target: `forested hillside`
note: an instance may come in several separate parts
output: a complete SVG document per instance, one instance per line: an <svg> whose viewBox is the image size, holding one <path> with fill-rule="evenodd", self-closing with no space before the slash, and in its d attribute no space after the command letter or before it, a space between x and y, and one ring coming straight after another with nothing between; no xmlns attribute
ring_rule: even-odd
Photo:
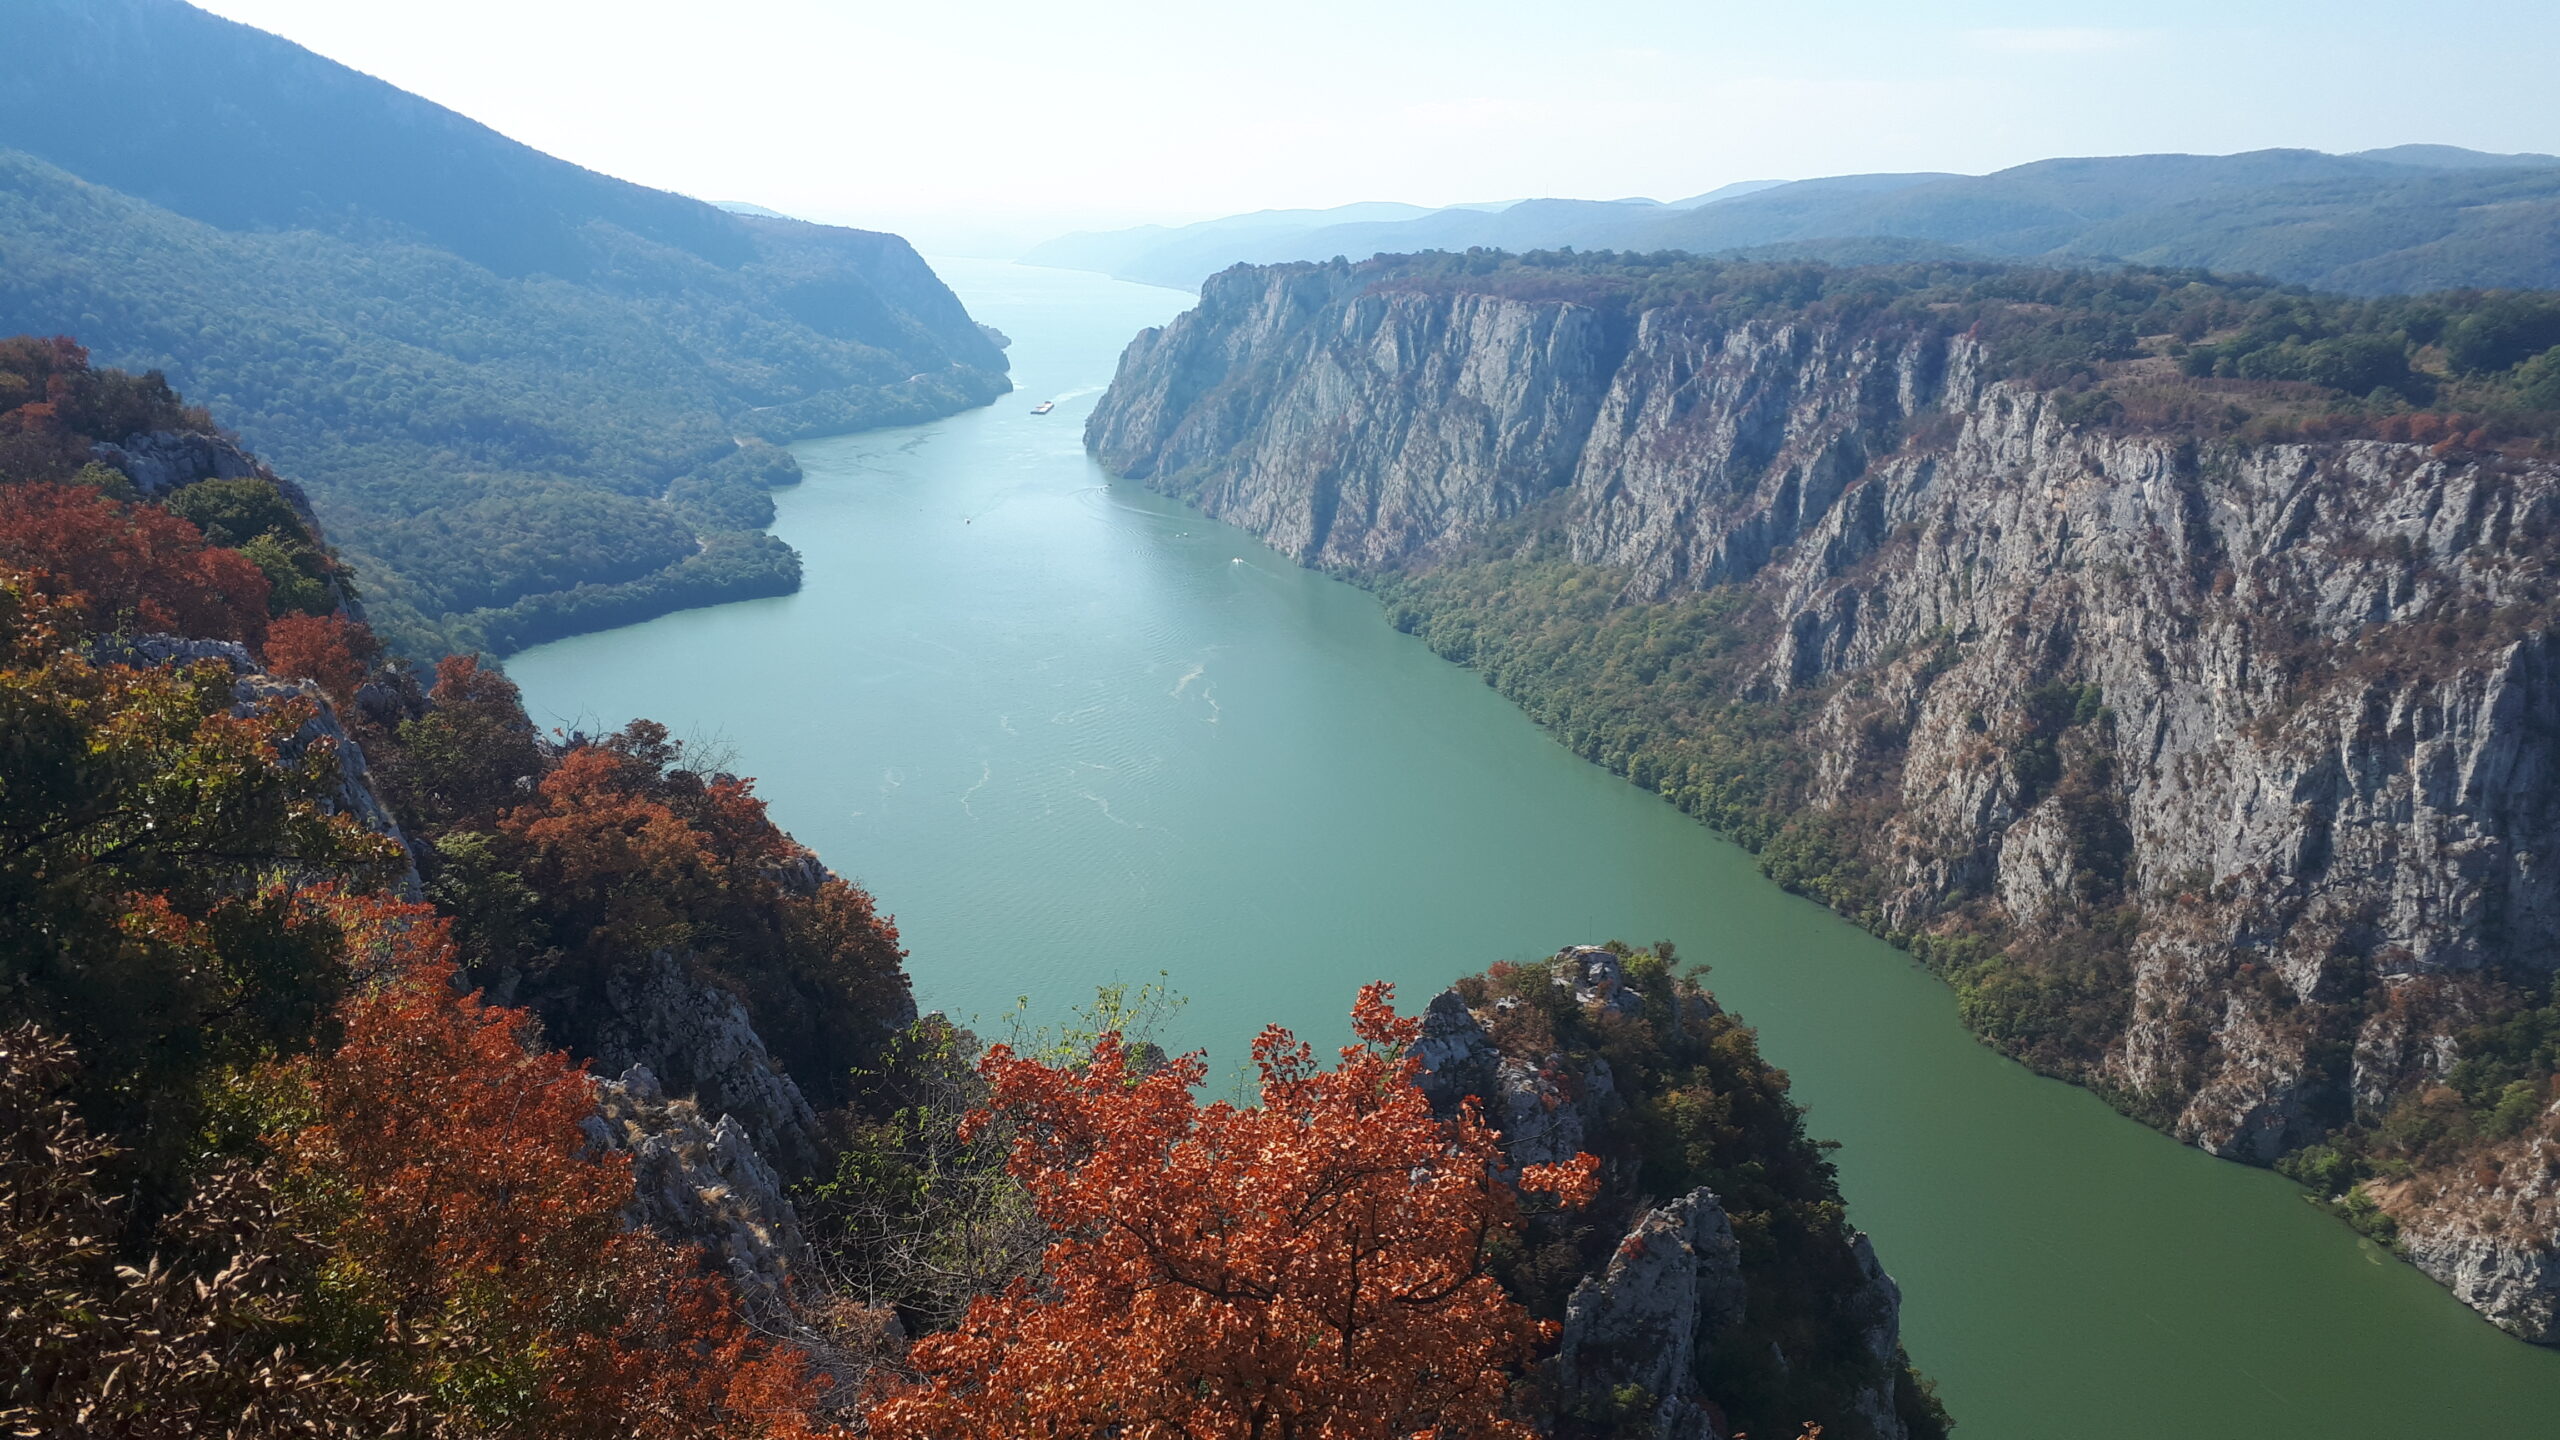
<svg viewBox="0 0 2560 1440"><path fill-rule="evenodd" d="M686 605L793 588L798 560L761 528L765 486L795 472L759 446L824 433L933 418L1003 393L1003 354L897 237L745 216L580 170L282 41L169 0L25 0L0 15L0 329L76 335L112 363L163 370L302 484L368 578L377 624L415 653L516 646Z"/></svg>

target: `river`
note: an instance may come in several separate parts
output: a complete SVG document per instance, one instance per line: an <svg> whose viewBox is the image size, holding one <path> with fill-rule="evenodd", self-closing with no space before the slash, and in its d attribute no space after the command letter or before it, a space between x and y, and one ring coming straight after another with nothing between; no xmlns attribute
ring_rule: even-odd
<svg viewBox="0 0 2560 1440"><path fill-rule="evenodd" d="M1273 1020L1333 1043L1358 983L1388 978L1412 1010L1458 973L1584 941L1673 939L1790 1073L1816 1133L1834 1139L1851 1210L1905 1290L1905 1341L1971 1440L2339 1440L2560 1435L2560 1355L2503 1336L2412 1269L2318 1212L2282 1177L2206 1158L1992 1054L1961 1029L1949 991L1892 948L1765 881L1745 856L1651 796L1573 757L1477 680L1386 625L1365 593L1301 570L1247 536L1100 473L1081 452L1080 428L1127 338L1185 308L1189 296L1078 273L958 260L936 264L977 316L1014 336L1015 396L941 423L802 444L806 483L780 495L777 531L807 557L803 590L541 646L507 664L543 723L592 729L652 715L757 776L778 820L897 915L922 1002L1000 1032L1020 996L1034 1018L1057 1018L1105 982L1167 980L1187 1000L1162 1035L1231 1076L1254 1029Z"/></svg>

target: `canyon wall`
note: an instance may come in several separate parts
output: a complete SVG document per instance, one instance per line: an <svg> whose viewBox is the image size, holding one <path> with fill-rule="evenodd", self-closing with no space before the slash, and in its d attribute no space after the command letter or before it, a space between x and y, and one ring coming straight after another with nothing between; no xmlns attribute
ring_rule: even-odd
<svg viewBox="0 0 2560 1440"><path fill-rule="evenodd" d="M2550 627L2560 464L2370 440L2285 445L2072 422L2067 397L1998 377L1967 332L1481 294L1339 263L1229 270L1207 284L1199 308L1133 342L1086 435L1103 465L1256 532L1303 562L1374 580L1513 555L1596 569L1630 607L1719 592L1736 599L1746 656L1728 700L1795 717L1796 813L1847 820L1826 834L1858 883L1808 887L1971 982L1966 1013L1989 1038L2219 1156L2270 1164L2435 1092L2463 1057L2459 1036L2523 998L2547 997L2560 960L2560 662ZM2536 1341L2560 1343L2560 1111L2547 1090L2451 1168L2401 1165L2345 1197L2395 1225L2403 1251L2499 1323Z"/></svg>

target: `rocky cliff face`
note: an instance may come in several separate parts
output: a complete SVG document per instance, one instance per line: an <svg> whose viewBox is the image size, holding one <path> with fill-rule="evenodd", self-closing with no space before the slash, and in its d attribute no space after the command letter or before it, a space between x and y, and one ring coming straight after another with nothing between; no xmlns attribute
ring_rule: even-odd
<svg viewBox="0 0 2560 1440"><path fill-rule="evenodd" d="M1761 1176L1790 1169L1789 1151L1807 1146L1797 1113L1784 1107L1719 1163L1753 1192L1734 1206L1707 1184L1657 1196L1631 1137L1641 1128L1634 1114L1664 1097L1625 1090L1602 1048L1636 1060L1658 1088L1719 1093L1731 1116L1750 1113L1743 1089L1785 1082L1746 1061L1747 1085L1683 1069L1695 1050L1732 1035L1736 1024L1704 992L1660 966L1640 989L1619 950L1577 945L1547 963L1440 993L1425 1010L1418 1084L1444 1114L1470 1101L1500 1129L1503 1153L1515 1167L1559 1162L1587 1152L1602 1159L1603 1196L1587 1213L1533 1218L1527 1248L1534 1254L1573 1254L1555 1354L1542 1365L1541 1387L1561 1435L1584 1440L1718 1440L1735 1433L1743 1412L1819 1408L1828 1433L1879 1440L1926 1440L1939 1419L1901 1392L1917 1385L1901 1352L1899 1293L1864 1234L1841 1227L1773 1225ZM1793 1199L1839 1202L1826 1177ZM1539 1309L1540 1284L1524 1275L1505 1277ZM1816 1292L1819 1303L1782 1321L1775 1312ZM1751 1212L1752 1242L1738 1237L1734 1214ZM1796 1230L1794 1242L1773 1242L1772 1230ZM1681 1123L1657 1107L1652 1126Z"/></svg>
<svg viewBox="0 0 2560 1440"><path fill-rule="evenodd" d="M595 1080L599 1112L582 1123L596 1149L630 1156L635 1199L628 1220L676 1241L701 1245L707 1260L726 1275L761 1321L785 1321L790 1316L794 1273L808 1269L809 1250L783 1181L763 1159L746 1129L729 1113L710 1120L693 1100L669 1097L648 1067L635 1064L616 1078Z"/></svg>
<svg viewBox="0 0 2560 1440"><path fill-rule="evenodd" d="M1856 815L1857 890L1825 895L1882 930L1952 955L2000 953L2011 996L2076 1009L2066 1037L2012 1046L2214 1153L2265 1164L2436 1086L2462 1058L2456 1037L2517 995L2547 995L2560 950L2560 658L2551 631L2560 465L2374 441L2252 446L2165 429L2125 434L2069 422L2062 397L1991 376L1982 347L1965 335L1457 294L1338 264L1232 270L1209 283L1198 309L1133 343L1087 434L1103 464L1260 533L1302 561L1366 573L1443 561L1534 521L1575 563L1603 567L1632 605L1728 586L1744 603L1749 654L1734 698L1803 715L1804 815ZM2371 1191L2397 1217L2410 1256L2519 1334L2550 1342L2559 1244L2546 1142L2490 1182L2446 1172Z"/></svg>

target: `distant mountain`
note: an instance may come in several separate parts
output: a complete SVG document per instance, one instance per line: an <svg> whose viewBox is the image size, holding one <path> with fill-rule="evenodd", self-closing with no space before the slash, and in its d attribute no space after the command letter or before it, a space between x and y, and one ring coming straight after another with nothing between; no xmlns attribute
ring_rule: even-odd
<svg viewBox="0 0 2560 1440"><path fill-rule="evenodd" d="M1493 212L1438 211L1408 219L1315 226L1223 245L1129 246L1107 269L1126 278L1190 287L1231 262L1265 263L1484 247L1515 251L1560 248L1716 253L1779 246L1834 258L1858 252L1846 242L1899 242L1985 258L2076 263L2127 261L2263 274L2284 281L2363 294L2450 288L2560 286L2560 158L2538 154L2493 155L2446 146L2410 145L2343 156L2305 150L2270 150L2223 156L2160 155L2046 160L1983 176L1923 173L1838 176L1787 183L1747 182L1667 206L1647 202L1527 201ZM1891 248L1905 258L1931 251ZM1213 239L1229 233L1195 226Z"/></svg>
<svg viewBox="0 0 2560 1440"><path fill-rule="evenodd" d="M1669 205L1649 199L1598 201L1546 199L1468 203L1435 208L1394 202L1365 202L1322 210L1268 210L1177 227L1145 226L1118 231L1074 233L1036 247L1019 257L1024 263L1097 271L1135 281L1193 290L1204 277L1237 262L1270 263L1340 254L1364 256L1384 250L1461 249L1478 245L1512 248L1581 243L1572 236L1616 232L1637 215L1659 215L1696 208L1784 183L1777 181L1740 182Z"/></svg>
<svg viewBox="0 0 2560 1440"><path fill-rule="evenodd" d="M1358 202L1321 210L1266 210L1174 227L1150 225L1112 232L1077 232L1045 243L1020 256L1023 263L1120 274L1151 256L1161 257L1154 267L1179 271L1194 263L1206 262L1212 271L1234 261L1218 258L1238 250L1258 251L1275 245L1286 246L1293 237L1329 227L1354 223L1393 223L1437 214L1432 208L1396 202Z"/></svg>
<svg viewBox="0 0 2560 1440"><path fill-rule="evenodd" d="M0 332L73 333L109 365L162 368L306 488L359 571L377 622L414 650L519 644L686 604L790 588L798 559L759 530L789 459L751 444L946 414L1007 390L1002 353L908 245L896 236L745 215L589 172L282 40L171 0L9 0L0 6Z"/></svg>
<svg viewBox="0 0 2560 1440"><path fill-rule="evenodd" d="M1789 182L1781 180L1756 180L1734 182L1683 200L1670 202L1670 208L1689 209L1778 187Z"/></svg>
<svg viewBox="0 0 2560 1440"><path fill-rule="evenodd" d="M2433 168L2460 169L2510 168L2518 166L2560 164L2560 156L2539 153L2497 154L2474 151L2454 146L2427 144L2406 144L2400 146L2354 152L2353 158Z"/></svg>

